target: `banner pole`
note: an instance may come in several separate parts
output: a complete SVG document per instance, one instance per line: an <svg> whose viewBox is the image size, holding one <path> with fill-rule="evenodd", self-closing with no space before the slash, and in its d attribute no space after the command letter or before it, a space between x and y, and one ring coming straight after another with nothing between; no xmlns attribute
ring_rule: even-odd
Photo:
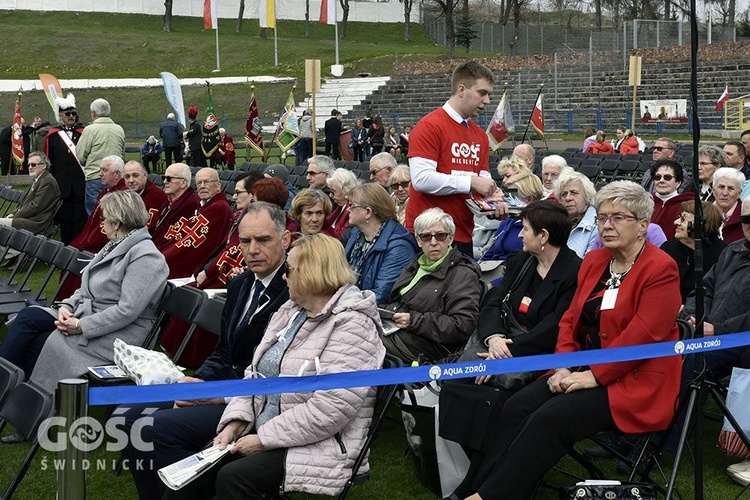
<svg viewBox="0 0 750 500"><path fill-rule="evenodd" d="M220 72L220 66L219 43L219 30L218 15L217 17L217 21L215 30L215 34L216 56L216 69L211 72Z"/></svg>

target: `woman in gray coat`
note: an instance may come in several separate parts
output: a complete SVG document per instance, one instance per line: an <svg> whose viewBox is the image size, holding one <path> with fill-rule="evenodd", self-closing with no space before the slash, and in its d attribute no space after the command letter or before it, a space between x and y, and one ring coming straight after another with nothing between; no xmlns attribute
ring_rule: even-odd
<svg viewBox="0 0 750 500"><path fill-rule="evenodd" d="M113 341L118 337L129 344L141 345L157 316L157 306L165 289L168 270L164 258L153 244L147 229L148 214L139 195L129 191L117 191L104 196L100 202L103 210L102 229L110 240L83 270L81 287L69 298L49 308L29 307L20 312L0 348L0 355L21 367L30 378L52 392L60 379L79 376L85 373L88 366L113 363Z"/></svg>

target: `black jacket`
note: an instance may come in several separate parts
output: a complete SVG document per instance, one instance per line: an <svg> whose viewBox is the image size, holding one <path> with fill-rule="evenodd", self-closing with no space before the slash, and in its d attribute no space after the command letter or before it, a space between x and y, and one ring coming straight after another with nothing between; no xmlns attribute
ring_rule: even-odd
<svg viewBox="0 0 750 500"><path fill-rule="evenodd" d="M342 131L342 123L337 117L333 116L325 122L324 128L325 134L325 139L327 143L331 143L338 144L340 141L340 135Z"/></svg>

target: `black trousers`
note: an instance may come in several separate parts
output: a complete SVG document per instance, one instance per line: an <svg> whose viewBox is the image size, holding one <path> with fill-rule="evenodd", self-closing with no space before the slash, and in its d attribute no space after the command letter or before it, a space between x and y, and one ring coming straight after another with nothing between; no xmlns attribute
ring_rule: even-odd
<svg viewBox="0 0 750 500"><path fill-rule="evenodd" d="M547 385L548 377L534 382L508 399L499 420L486 437L491 440L487 455L478 470L471 493L478 492L483 499L526 500L531 497L537 484L550 469L579 441L600 432L616 429L610 410L607 391L604 387L578 391L568 394L552 394Z"/></svg>
<svg viewBox="0 0 750 500"><path fill-rule="evenodd" d="M56 329L54 324L55 320L50 314L38 307L26 307L19 312L4 340L0 346L0 357L4 358L24 370L27 379L31 376L36 362L47 339Z"/></svg>
<svg viewBox="0 0 750 500"><path fill-rule="evenodd" d="M183 146L180 145L176 146L164 146L165 157L166 165L167 167L173 163L181 163L183 158L182 152ZM174 161L172 160L174 156Z"/></svg>

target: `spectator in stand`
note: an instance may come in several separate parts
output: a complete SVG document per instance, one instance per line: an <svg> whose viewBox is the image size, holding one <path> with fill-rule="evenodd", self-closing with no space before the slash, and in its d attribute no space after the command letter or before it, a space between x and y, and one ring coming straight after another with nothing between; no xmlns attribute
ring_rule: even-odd
<svg viewBox="0 0 750 500"><path fill-rule="evenodd" d="M656 140L652 150L652 160L655 162L662 160L673 160L676 153L676 143L670 138L663 137ZM652 193L654 192L654 185L650 170L644 173L644 176L641 182L642 186L648 191Z"/></svg>
<svg viewBox="0 0 750 500"><path fill-rule="evenodd" d="M614 148L624 155L627 154L638 154L640 149L640 145L637 138L632 130L626 129L623 134L623 139L619 143L619 148Z"/></svg>
<svg viewBox="0 0 750 500"><path fill-rule="evenodd" d="M412 128L411 124L406 124L402 132L399 136L400 141L400 145L403 158L405 158L408 156L409 138Z"/></svg>
<svg viewBox="0 0 750 500"><path fill-rule="evenodd" d="M18 314L0 348L0 356L23 368L28 377L53 394L60 379L79 377L86 373L87 367L113 363L113 340L118 338L131 345L141 345L157 316L157 308L166 287L167 271L163 257L154 246L146 227L148 216L141 198L128 190L105 194L96 205L102 215L102 227L108 242L93 258L83 271L81 285L70 298L57 302L50 308L34 306L25 308Z"/></svg>
<svg viewBox="0 0 750 500"><path fill-rule="evenodd" d="M395 127L389 126L387 131L384 137L384 151L392 155L398 161L401 157L401 152L399 138L396 132Z"/></svg>
<svg viewBox="0 0 750 500"><path fill-rule="evenodd" d="M164 191L149 180L145 167L136 160L130 160L124 167L124 173L123 178L128 189L138 194L142 199L149 215L147 226L150 232L154 228L160 214L168 204L168 199Z"/></svg>
<svg viewBox="0 0 750 500"><path fill-rule="evenodd" d="M533 147L529 144L518 144L513 150L513 155L519 158L524 161L529 170L533 171L535 162L535 151Z"/></svg>
<svg viewBox="0 0 750 500"><path fill-rule="evenodd" d="M111 109L109 103L104 99L99 98L93 101L90 106L90 110L92 122L84 130L75 149L75 153L80 163L84 168L86 183L85 203L86 211L89 215L93 212L98 196L105 188L99 176L101 163L105 157L113 155L124 159L125 151L125 136L123 128L112 121L110 117Z"/></svg>
<svg viewBox="0 0 750 500"><path fill-rule="evenodd" d="M740 194L745 179L741 172L730 167L716 169L713 178L713 191L715 198L714 204L722 211L723 222L720 231L721 237L725 243L730 244L744 237L742 225L740 221L741 205Z"/></svg>
<svg viewBox="0 0 750 500"><path fill-rule="evenodd" d="M338 110L334 109L331 112L331 118L326 121L324 125L325 143L325 155L330 157L335 160L340 160L341 158L339 150L340 138L342 131L342 114Z"/></svg>
<svg viewBox="0 0 750 500"><path fill-rule="evenodd" d="M563 173L572 172L575 170L568 166L566 160L562 156L556 155L549 155L542 159L542 164L543 199L549 199L551 196L554 200L554 187L557 180Z"/></svg>
<svg viewBox="0 0 750 500"><path fill-rule="evenodd" d="M167 197L168 204L157 217L152 233L152 237L155 245L160 251L164 251L171 243L171 239L165 238L172 226L187 220L195 215L200 206L200 199L191 186L192 173L190 167L183 163L175 163L167 167L163 179L163 190Z"/></svg>
<svg viewBox="0 0 750 500"><path fill-rule="evenodd" d="M152 169L148 169L151 164L153 168L153 172L157 172L158 164L161 158L163 150L162 146L153 135L146 140L141 149L141 159L144 167L148 173L151 173Z"/></svg>
<svg viewBox="0 0 750 500"><path fill-rule="evenodd" d="M354 126L351 131L351 136L350 149L352 149L354 160L361 162L365 160L365 147L367 139L367 130L363 127L361 119L356 119Z"/></svg>
<svg viewBox="0 0 750 500"><path fill-rule="evenodd" d="M714 174L717 169L728 167L727 161L727 157L723 150L715 146L701 146L698 152L699 158L698 167L700 186L700 197L702 201L714 202L715 198L712 187ZM685 192L694 192L694 184L691 183L685 190Z"/></svg>
<svg viewBox="0 0 750 500"><path fill-rule="evenodd" d="M306 175L306 177L309 183L309 187L321 190L328 194L328 182L329 176L334 172L335 168L334 162L329 157L322 155L315 155L308 159L308 165Z"/></svg>
<svg viewBox="0 0 750 500"><path fill-rule="evenodd" d="M385 133L381 115L377 115L374 119L372 124L368 131L368 142L370 146L370 152L373 157L378 154L383 150Z"/></svg>
<svg viewBox="0 0 750 500"><path fill-rule="evenodd" d="M359 185L359 181L356 176L349 170L343 169L335 169L329 177L327 181L331 196L335 205L333 210L326 220L325 225L325 231L335 237L340 239L349 226L349 215L350 211L349 198L352 189Z"/></svg>
<svg viewBox="0 0 750 500"><path fill-rule="evenodd" d="M173 163L182 163L184 144L183 140L184 126L176 121L174 113L169 112L165 121L160 124L160 137L162 138L165 155L166 164L168 168Z"/></svg>
<svg viewBox="0 0 750 500"><path fill-rule="evenodd" d="M596 143L596 130L591 127L587 127L584 133L584 140L582 148L582 151L587 152L590 146Z"/></svg>
<svg viewBox="0 0 750 500"><path fill-rule="evenodd" d="M224 128L219 128L219 140L218 147L211 157L211 164L212 168L216 168L218 166L226 166L227 169L231 170L235 170L235 162L236 154L234 140L226 131Z"/></svg>
<svg viewBox="0 0 750 500"><path fill-rule="evenodd" d="M476 326L483 286L479 266L469 257L451 247L455 226L451 217L438 207L427 210L415 219L415 230L418 243L422 251L403 271L394 284L386 309L394 313L393 321L399 329L383 339L387 352L401 359L407 366L416 361L426 361L436 363L459 350L466 342Z"/></svg>
<svg viewBox="0 0 750 500"><path fill-rule="evenodd" d="M307 188L299 191L293 200L289 212L289 216L295 221L295 225L291 230L293 236L318 234L327 230L326 221L332 210L332 204L330 199L323 191L313 188Z"/></svg>
<svg viewBox="0 0 750 500"><path fill-rule="evenodd" d="M682 213L674 220L675 229L675 238L662 244L661 249L674 259L678 266L680 278L680 291L683 305L688 297L695 292L695 205L694 201L684 201L681 206ZM727 245L721 238L720 229L723 219L721 212L715 205L707 202L702 202L702 210L704 219L702 245L703 243L703 269L709 271L718 260L721 253Z"/></svg>
<svg viewBox="0 0 750 500"><path fill-rule="evenodd" d="M395 205L387 192L380 184L370 183L353 188L349 195L350 225L354 227L346 246L346 254L350 267L357 277L357 286L363 290L373 290L378 304L388 303L391 290L396 280L406 265L416 256L417 246L414 237L407 232L405 228L396 222Z"/></svg>
<svg viewBox="0 0 750 500"><path fill-rule="evenodd" d="M389 179L389 184L391 191L391 195L396 205L396 214L399 224L404 225L408 203L410 195L410 171L408 165L398 165L393 171Z"/></svg>
<svg viewBox="0 0 750 500"><path fill-rule="evenodd" d="M376 153L370 160L369 165L370 181L379 184L387 190L389 187L389 180L392 173L397 165L397 161L393 156L386 152Z"/></svg>
<svg viewBox="0 0 750 500"><path fill-rule="evenodd" d="M595 218L596 212L594 205L596 190L591 180L580 172L576 172L572 170L561 174L556 184L555 191L555 200L564 207L571 219L572 229L567 241L567 245L581 260L593 247L597 234Z"/></svg>
<svg viewBox="0 0 750 500"><path fill-rule="evenodd" d="M652 215L651 222L660 226L668 240L675 238L675 226L674 222L681 212L682 204L694 198L694 194L689 192L679 194L678 189L683 181L683 170L681 165L673 160L659 160L652 165L650 171L655 184L655 191L652 195L654 202L654 210Z"/></svg>
<svg viewBox="0 0 750 500"><path fill-rule="evenodd" d="M606 135L603 131L599 130L596 134L596 138L595 143L589 145L585 152L592 154L610 154L614 153L614 149L610 143L606 139Z"/></svg>
<svg viewBox="0 0 750 500"><path fill-rule="evenodd" d="M723 150L727 156L727 160L728 166L742 172L746 180L750 179L750 168L746 164L747 156L745 147L741 141L729 141L723 146Z"/></svg>
<svg viewBox="0 0 750 500"><path fill-rule="evenodd" d="M296 151L297 151L295 164L300 165L304 164L304 161L313 156L314 152L313 143L313 130L315 125L311 107L304 110L298 122L299 130L299 146Z"/></svg>

